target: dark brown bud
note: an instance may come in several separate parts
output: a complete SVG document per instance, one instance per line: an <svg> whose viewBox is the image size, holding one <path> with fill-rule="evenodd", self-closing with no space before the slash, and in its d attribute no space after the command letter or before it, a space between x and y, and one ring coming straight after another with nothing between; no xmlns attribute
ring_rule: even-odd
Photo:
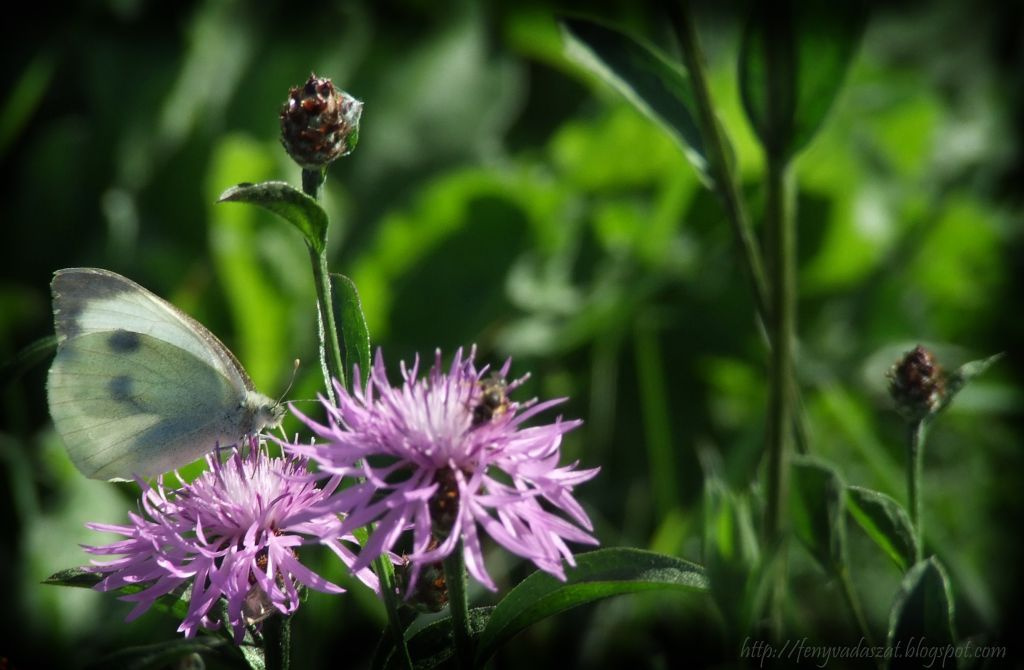
<svg viewBox="0 0 1024 670"><path fill-rule="evenodd" d="M908 353L888 371L890 393L893 398L900 413L912 420L919 420L939 410L946 391L945 374L930 351L919 345Z"/></svg>
<svg viewBox="0 0 1024 670"><path fill-rule="evenodd" d="M405 604L421 612L439 612L448 604L448 590L442 562L429 563L422 566L416 582L412 590L409 589L413 565L407 560L403 563L396 563L395 572L396 581L400 591L404 594ZM435 550L439 543L432 537L427 551Z"/></svg>
<svg viewBox="0 0 1024 670"><path fill-rule="evenodd" d="M455 472L450 468L445 467L437 471L435 478L438 488L429 501L429 505L433 528L433 532L441 539L446 538L453 527L458 516L460 504L459 488Z"/></svg>
<svg viewBox="0 0 1024 670"><path fill-rule="evenodd" d="M303 169L312 170L322 169L334 160L351 152L356 146L363 103L335 87L330 79L317 77L313 73L303 87L292 87L280 114L282 143L288 153Z"/></svg>

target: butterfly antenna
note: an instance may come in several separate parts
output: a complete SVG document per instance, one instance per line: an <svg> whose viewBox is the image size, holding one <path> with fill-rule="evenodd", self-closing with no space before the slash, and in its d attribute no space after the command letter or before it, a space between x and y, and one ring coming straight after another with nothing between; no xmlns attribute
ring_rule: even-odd
<svg viewBox="0 0 1024 670"><path fill-rule="evenodd" d="M295 358L293 364L293 371L289 382L286 388L278 399L276 405L282 405L284 398L288 393L294 384L298 370L301 364L300 358Z"/></svg>

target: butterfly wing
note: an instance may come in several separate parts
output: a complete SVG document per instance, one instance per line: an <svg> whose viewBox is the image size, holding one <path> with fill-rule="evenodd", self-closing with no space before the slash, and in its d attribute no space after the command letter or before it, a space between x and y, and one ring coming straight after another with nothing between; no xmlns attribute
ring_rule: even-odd
<svg viewBox="0 0 1024 670"><path fill-rule="evenodd" d="M88 477L103 479L129 479L136 474L148 477L179 467L203 455L217 444L233 443L251 429L245 425L251 415L244 407L245 392L213 368L196 359L190 352L151 336L123 330L82 335L66 341L59 350L50 369L48 380L49 407L55 425L64 440L73 463Z"/></svg>
<svg viewBox="0 0 1024 670"><path fill-rule="evenodd" d="M121 330L149 335L178 346L212 367L241 388L251 391L255 390L252 382L234 355L204 326L183 312L138 284L114 272L96 268L71 268L56 271L51 287L53 296L55 328L59 347L66 341L85 334Z"/></svg>
<svg viewBox="0 0 1024 670"><path fill-rule="evenodd" d="M253 389L252 383L234 356L205 327L134 282L106 270L83 268L57 271L52 285L58 350L48 376L48 396L51 415L74 463L88 477L106 479L129 479L134 475L151 476L185 465L219 444L234 443L244 435L278 423L284 409Z"/></svg>

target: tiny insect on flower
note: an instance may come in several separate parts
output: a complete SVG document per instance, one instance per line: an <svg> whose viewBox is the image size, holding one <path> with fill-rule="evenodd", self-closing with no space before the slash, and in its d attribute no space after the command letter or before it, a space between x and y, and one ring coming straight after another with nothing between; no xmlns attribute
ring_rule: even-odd
<svg viewBox="0 0 1024 670"><path fill-rule="evenodd" d="M361 478L357 483L333 495L326 503L326 508L347 516L341 528L345 533L367 524L377 523L353 567L367 567L380 553L391 551L406 531L412 531L408 591L414 591L419 570L447 558L461 540L468 573L492 591L497 587L484 566L480 529L507 550L533 562L540 568L564 580L564 563L575 564L567 542L596 545L590 519L573 495L573 487L594 477L599 469L578 470L575 463L559 467L562 435L579 426L581 421L557 419L548 425L526 427L524 423L565 400L511 402L508 397L524 380L507 382L510 360L492 376L474 366L474 350L466 357L460 349L446 372L437 351L432 368L420 379L418 358L410 370L402 363L403 385L393 388L387 379L382 354L378 351L368 383L351 393L337 384L338 405L323 400L328 420L323 425L292 409L318 436L318 443L284 445L287 449L314 460L325 475Z"/></svg>

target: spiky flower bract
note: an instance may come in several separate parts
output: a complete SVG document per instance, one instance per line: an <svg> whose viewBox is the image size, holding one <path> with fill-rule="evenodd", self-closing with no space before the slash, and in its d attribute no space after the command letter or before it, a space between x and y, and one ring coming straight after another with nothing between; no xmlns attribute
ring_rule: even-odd
<svg viewBox="0 0 1024 670"><path fill-rule="evenodd" d="M264 446L252 437L247 450L234 447L223 462L216 451L206 457L208 469L191 482L173 486L158 478L154 485L141 480L140 513L130 513L129 525L90 523L89 528L126 537L109 545L84 547L91 555L121 555L111 562L94 561L90 569L105 576L95 587L103 592L129 586L143 586L142 590L121 598L138 603L127 618L131 620L142 614L158 599L180 589L190 589L188 611L178 630L192 638L199 628L216 629L223 623L217 606L221 597L225 598L227 623L232 627L236 643L243 639L246 625L257 623L276 612L287 616L298 608L300 585L328 593L340 593L344 590L303 566L297 552L300 545L325 544L350 567L356 556L341 540L352 541L340 533L340 520L334 515L309 512L333 493L339 481L335 478L320 486L308 476L305 459L292 456L270 458ZM376 589L376 579L366 570L357 574Z"/></svg>
<svg viewBox="0 0 1024 670"><path fill-rule="evenodd" d="M328 415L324 425L293 410L318 436L318 443L286 447L315 461L326 475L360 478L358 483L336 493L327 502L329 510L345 515L344 532L372 523L378 524L354 563L357 569L370 564L380 553L392 551L405 530L412 530L408 592L414 590L420 569L442 560L461 545L469 574L492 591L497 587L484 565L480 529L501 546L561 579L565 579L563 562L575 565L567 541L595 545L590 519L573 495L573 487L596 476L598 469L578 470L575 463L559 467L562 435L580 425L581 421L556 419L554 423L528 427L524 423L565 399L520 403L509 402L506 395L520 385L523 379L506 383L510 360L496 373L475 369L473 349L466 357L460 349L445 372L439 350L428 373L421 379L418 357L410 369L401 364L402 384L394 388L388 381L382 355L379 349L366 387L357 383L352 394L336 383L338 404L322 399Z"/></svg>

